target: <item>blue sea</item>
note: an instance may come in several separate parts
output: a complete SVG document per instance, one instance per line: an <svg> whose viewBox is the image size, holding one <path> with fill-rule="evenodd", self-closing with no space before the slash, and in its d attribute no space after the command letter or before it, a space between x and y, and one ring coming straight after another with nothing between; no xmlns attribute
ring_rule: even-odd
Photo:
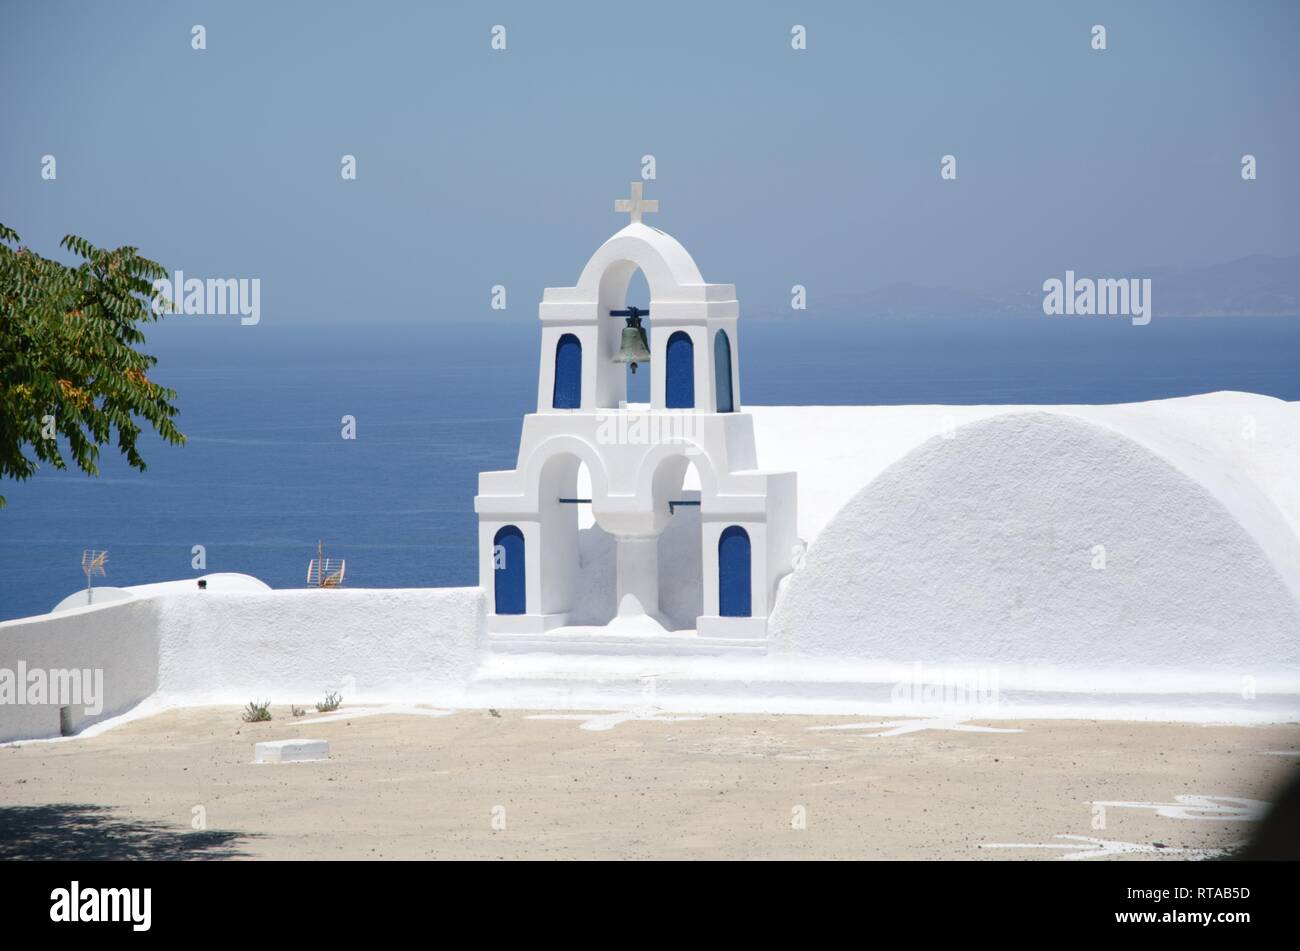
<svg viewBox="0 0 1300 951"><path fill-rule="evenodd" d="M83 548L108 549L107 584L125 585L194 576L192 546L205 546L208 571L245 571L277 587L300 586L319 538L330 556L347 558L349 587L463 586L477 583L473 502L478 471L514 467L521 416L535 408L538 322L417 326L245 327L231 320L172 318L151 330L146 349L161 358L152 378L179 391L184 448L144 442L147 473L132 471L106 446L100 478L46 469L26 483L0 482L9 507L0 510L0 619L42 613L85 583L78 564ZM1300 318L1169 318L1152 323L1138 328L1121 319L1079 318L742 322L739 344L742 400L749 404L1096 403L1139 401L1233 388L1300 400ZM340 418L355 416L357 439L342 440ZM632 400L643 399L648 374L639 374Z"/></svg>

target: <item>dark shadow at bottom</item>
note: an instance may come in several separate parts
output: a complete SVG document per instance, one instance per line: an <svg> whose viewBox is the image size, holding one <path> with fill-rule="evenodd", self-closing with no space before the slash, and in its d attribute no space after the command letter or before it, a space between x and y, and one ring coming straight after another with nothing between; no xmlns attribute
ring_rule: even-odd
<svg viewBox="0 0 1300 951"><path fill-rule="evenodd" d="M252 837L242 833L223 831L180 831L162 823L122 817L109 807L86 804L58 803L32 806L0 806L0 860L205 860L239 858L248 855L237 847L238 841Z"/></svg>

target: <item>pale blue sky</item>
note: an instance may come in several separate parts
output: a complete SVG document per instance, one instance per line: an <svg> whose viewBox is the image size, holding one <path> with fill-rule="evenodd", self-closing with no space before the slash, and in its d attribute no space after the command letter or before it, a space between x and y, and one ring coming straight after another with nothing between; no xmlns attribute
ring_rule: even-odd
<svg viewBox="0 0 1300 951"><path fill-rule="evenodd" d="M987 291L1033 286L1067 268L1113 274L1147 266L1208 264L1256 253L1300 253L1300 95L1300 3L988 3L387 3L5 2L0 28L0 218L45 254L70 230L103 245L128 242L191 276L261 277L263 324L489 318L489 287L507 285L511 317L534 317L543 286L572 284L590 252L625 219L611 212L647 152L656 155L658 180L646 186L664 210L648 220L682 239L711 281L737 283L743 305L779 306L794 282L823 297L901 280ZM1242 153L1258 155L1259 181L1241 182ZM958 182L939 180L942 154L958 156ZM357 155L358 181L340 180L340 156ZM1089 48L1092 24L1108 27L1108 51ZM808 26L808 50L789 48L793 23ZM57 156L58 181L40 180L40 157ZM505 24L509 49L491 51L489 29ZM207 51L190 49L192 24L207 26Z"/></svg>

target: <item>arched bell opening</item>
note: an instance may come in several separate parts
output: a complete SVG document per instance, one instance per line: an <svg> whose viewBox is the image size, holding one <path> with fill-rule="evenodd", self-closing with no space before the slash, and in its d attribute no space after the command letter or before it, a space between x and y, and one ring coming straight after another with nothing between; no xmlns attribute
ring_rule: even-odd
<svg viewBox="0 0 1300 951"><path fill-rule="evenodd" d="M616 325L622 320L620 339L620 352L616 357L628 371L626 379L627 404L649 404L651 400L650 321L650 290L643 271L638 268L630 278L623 306L615 309L620 312L620 316L609 318Z"/></svg>
<svg viewBox="0 0 1300 951"><path fill-rule="evenodd" d="M617 261L607 268L600 281L598 299L598 354L601 364L598 371L606 385L599 387L603 395L600 402L601 408L616 408L621 404L649 404L651 391L650 316L652 305L648 281L640 268L632 261Z"/></svg>

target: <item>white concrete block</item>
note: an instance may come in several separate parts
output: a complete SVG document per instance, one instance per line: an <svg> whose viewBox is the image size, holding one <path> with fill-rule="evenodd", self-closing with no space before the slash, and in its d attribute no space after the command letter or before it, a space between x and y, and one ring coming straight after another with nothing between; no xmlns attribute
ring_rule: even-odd
<svg viewBox="0 0 1300 951"><path fill-rule="evenodd" d="M321 761L329 758L329 743L324 740L298 739L281 740L255 743L255 763L277 763Z"/></svg>

